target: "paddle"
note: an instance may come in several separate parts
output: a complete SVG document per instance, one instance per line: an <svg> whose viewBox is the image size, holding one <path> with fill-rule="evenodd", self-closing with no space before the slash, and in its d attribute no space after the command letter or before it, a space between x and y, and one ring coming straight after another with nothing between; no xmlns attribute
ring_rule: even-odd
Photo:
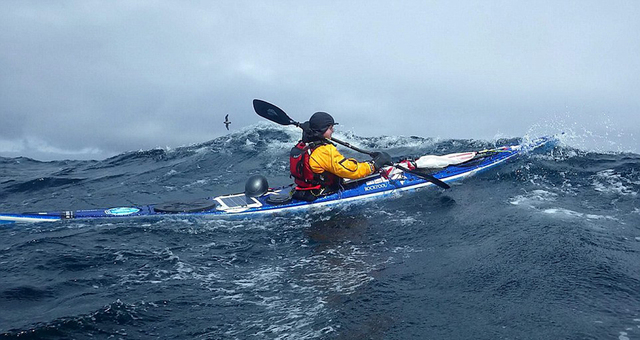
<svg viewBox="0 0 640 340"><path fill-rule="evenodd" d="M254 99L253 104L255 112L260 116L264 118L282 125L294 125L301 128L301 123L295 121L288 116L283 110L272 104L258 99ZM421 173L407 168L398 164L394 164L393 166L405 172L410 173L418 177L426 180L442 188L447 189L451 187L444 182L428 174ZM361 153L363 153L373 157L375 153L361 149L350 144L332 137L330 140Z"/></svg>

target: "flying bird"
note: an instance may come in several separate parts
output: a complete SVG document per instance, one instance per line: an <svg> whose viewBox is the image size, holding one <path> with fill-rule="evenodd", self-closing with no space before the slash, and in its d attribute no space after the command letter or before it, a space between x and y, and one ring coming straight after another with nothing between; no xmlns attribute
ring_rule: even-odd
<svg viewBox="0 0 640 340"><path fill-rule="evenodd" d="M226 127L227 130L229 130L229 126L231 123L228 118L228 113L225 117L225 119L224 123Z"/></svg>

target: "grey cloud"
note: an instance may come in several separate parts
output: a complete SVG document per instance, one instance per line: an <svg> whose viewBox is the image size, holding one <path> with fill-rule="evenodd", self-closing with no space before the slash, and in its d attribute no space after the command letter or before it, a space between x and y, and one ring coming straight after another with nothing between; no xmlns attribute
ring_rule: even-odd
<svg viewBox="0 0 640 340"><path fill-rule="evenodd" d="M260 121L251 111L251 100L258 97L278 104L301 121L317 110L332 112L343 126L363 135L395 134L463 138L491 138L496 135L522 136L532 127L563 115L570 128L576 124L594 133L605 134L613 126L625 136L628 148L638 150L632 135L638 135L640 48L640 6L636 1L560 3L449 2L435 3L416 1L398 3L378 2L167 2L3 1L0 5L0 103L0 155L16 156L5 146L34 139L57 150L75 150L78 158L84 150L93 150L85 157L100 157L124 151L205 141L226 133L220 119L231 112L234 129Z"/></svg>

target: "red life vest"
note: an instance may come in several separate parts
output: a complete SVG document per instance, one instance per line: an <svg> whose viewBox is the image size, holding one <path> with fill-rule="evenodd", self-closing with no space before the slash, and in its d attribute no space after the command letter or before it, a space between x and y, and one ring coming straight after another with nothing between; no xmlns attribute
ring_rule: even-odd
<svg viewBox="0 0 640 340"><path fill-rule="evenodd" d="M340 179L338 176L326 171L320 174L314 173L311 169L309 161L312 153L316 148L326 143L322 142L316 143L304 143L303 141L299 141L297 145L291 149L290 156L290 169L291 177L293 178L298 190L306 190L319 189L323 187L330 187L335 186L339 183Z"/></svg>

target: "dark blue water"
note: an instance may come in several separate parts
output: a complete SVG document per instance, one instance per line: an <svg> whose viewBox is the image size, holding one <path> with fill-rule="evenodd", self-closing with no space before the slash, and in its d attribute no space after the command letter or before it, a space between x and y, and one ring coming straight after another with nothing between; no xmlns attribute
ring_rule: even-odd
<svg viewBox="0 0 640 340"><path fill-rule="evenodd" d="M640 339L640 155L576 150L560 144L554 148L531 153L491 171L467 179L447 191L432 188L391 198L284 217L240 220L180 218L61 222L25 225L0 225L0 338L39 339L621 339ZM0 209L4 212L93 208L189 199L242 191L246 177L260 172L268 177L272 186L289 183L287 152L298 137L295 131L261 125L202 144L172 150L160 149L126 153L103 161L70 161L40 162L24 158L0 158ZM365 148L388 150L394 157L476 150L520 141L437 140L418 138L362 138L349 134L345 140Z"/></svg>

